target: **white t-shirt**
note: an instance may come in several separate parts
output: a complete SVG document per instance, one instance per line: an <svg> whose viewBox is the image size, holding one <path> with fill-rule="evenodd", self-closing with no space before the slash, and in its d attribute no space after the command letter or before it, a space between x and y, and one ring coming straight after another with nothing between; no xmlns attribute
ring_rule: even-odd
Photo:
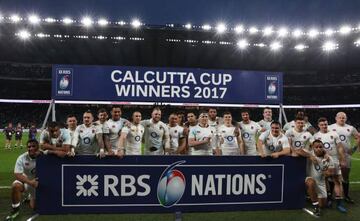
<svg viewBox="0 0 360 221"><path fill-rule="evenodd" d="M18 157L15 164L14 173L19 173L24 175L30 180L35 178L36 176L36 161L35 157L34 159L29 156L28 152L25 152Z"/></svg>
<svg viewBox="0 0 360 221"><path fill-rule="evenodd" d="M123 128L126 121L126 119L121 118L117 121L112 120L114 119L110 119L105 123L108 125L103 127L107 128L105 127L109 128L109 138L112 150L114 151L117 150L118 146L118 143L122 128Z"/></svg>
<svg viewBox="0 0 360 221"><path fill-rule="evenodd" d="M142 140L145 130L143 126L141 124L135 125L132 123L131 122L130 127L124 126L121 133L123 133L127 135L126 137L125 150L125 154L128 155L141 155Z"/></svg>
<svg viewBox="0 0 360 221"><path fill-rule="evenodd" d="M285 132L290 129L293 128L295 128L295 122L293 119L292 121L285 124L283 128L283 132L284 130ZM311 123L309 122L305 122L304 125L303 130L307 131L305 130L307 130L311 127L312 127Z"/></svg>
<svg viewBox="0 0 360 221"><path fill-rule="evenodd" d="M291 143L292 152L291 155L294 156L298 156L295 151L295 150L307 148L307 150L309 146L314 140L313 136L309 132L304 130L301 132L297 132L294 127L291 129L287 130L285 134Z"/></svg>
<svg viewBox="0 0 360 221"><path fill-rule="evenodd" d="M325 177L323 173L325 171L330 168L334 168L335 167L334 162L332 156L331 158L330 156L328 161L326 160L322 157L317 157L312 150L311 153L316 159L318 163L319 164L315 164L310 160L308 160L307 167L307 176L310 177L311 177L316 181L317 185L321 185L324 186L325 184Z"/></svg>
<svg viewBox="0 0 360 221"><path fill-rule="evenodd" d="M333 159L336 162L338 162L338 157L337 144L341 142L341 141L338 134L336 132L332 131L328 131L327 133L322 133L320 131L313 135L315 140L320 140L323 142L324 146L324 148L327 152Z"/></svg>
<svg viewBox="0 0 360 221"><path fill-rule="evenodd" d="M170 147L169 134L168 126L161 121L154 123L152 119L148 119L150 120L145 120L141 121L141 125L143 125L145 129L144 137L145 141L145 154L148 155L163 155L164 153L164 145L166 149Z"/></svg>
<svg viewBox="0 0 360 221"><path fill-rule="evenodd" d="M216 148L215 135L216 132L214 127L209 126L209 125L206 127L202 127L198 125L196 127L192 128L189 134L189 139L193 139L196 141L202 141L206 139L208 136L210 139L210 143L207 143L199 145L194 147L190 147L189 151L189 155L212 155L213 153L213 148Z"/></svg>
<svg viewBox="0 0 360 221"><path fill-rule="evenodd" d="M284 134L280 134L279 136L275 137L271 134L271 131L266 131L259 136L259 140L261 140L262 141L264 145L263 146L264 154L267 155L271 155L272 153L279 152L286 148L290 148L290 145L288 139Z"/></svg>
<svg viewBox="0 0 360 221"><path fill-rule="evenodd" d="M91 126L87 127L83 124L77 127L75 131L74 136L72 140L72 144L75 148L76 153L82 155L96 154L98 152L99 148L96 135L102 133L102 132L101 128L94 125L89 125Z"/></svg>
<svg viewBox="0 0 360 221"><path fill-rule="evenodd" d="M48 130L43 130L40 136L40 144L48 143L52 145L71 145L71 137L68 130L63 128L61 128L60 131L60 135L56 138L50 138L50 136Z"/></svg>
<svg viewBox="0 0 360 221"><path fill-rule="evenodd" d="M169 130L170 138L170 146L171 152L176 152L178 150L180 138L181 139L185 138L184 137L184 133L183 135L184 129L184 128L178 125L174 126L176 127L172 127L168 126Z"/></svg>
<svg viewBox="0 0 360 221"><path fill-rule="evenodd" d="M265 130L270 130L271 129L271 125L272 121L267 121L263 119L262 120L258 122L258 123L261 128L265 128Z"/></svg>
<svg viewBox="0 0 360 221"><path fill-rule="evenodd" d="M108 123L107 125L106 121L103 123L102 124L99 120L95 122L94 121L94 125L99 128L102 132L104 134L109 134L110 131L109 130Z"/></svg>
<svg viewBox="0 0 360 221"><path fill-rule="evenodd" d="M240 122L239 123L241 132L245 147L245 155L258 155L258 153L256 147L256 137L259 132L260 132L261 128L256 122L252 121L251 121L247 124L246 124L242 121Z"/></svg>
<svg viewBox="0 0 360 221"><path fill-rule="evenodd" d="M339 136L339 138L345 149L345 153L349 155L351 150L351 137L357 135L357 131L353 126L346 124L343 126L341 126L335 123L335 124L330 125L328 128L329 131L333 131L337 133Z"/></svg>

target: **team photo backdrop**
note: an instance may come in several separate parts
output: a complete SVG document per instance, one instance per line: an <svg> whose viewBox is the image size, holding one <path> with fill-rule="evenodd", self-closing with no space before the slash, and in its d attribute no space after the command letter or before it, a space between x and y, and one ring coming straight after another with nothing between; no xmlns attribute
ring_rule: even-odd
<svg viewBox="0 0 360 221"><path fill-rule="evenodd" d="M56 100L79 100L133 102L159 102L182 103L208 103L231 104L277 104L282 103L283 92L282 88L283 84L282 73L276 72L268 72L229 70L192 69L182 68L144 67L108 66L55 65L54 65L52 71L52 98Z"/></svg>

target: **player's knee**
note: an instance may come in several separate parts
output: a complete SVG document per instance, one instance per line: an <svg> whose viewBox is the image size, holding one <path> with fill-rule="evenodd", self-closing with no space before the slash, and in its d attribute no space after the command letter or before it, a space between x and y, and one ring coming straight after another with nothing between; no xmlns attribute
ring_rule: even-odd
<svg viewBox="0 0 360 221"><path fill-rule="evenodd" d="M15 191L17 191L22 192L24 189L24 185L23 184L18 182L14 182L12 185L12 189Z"/></svg>
<svg viewBox="0 0 360 221"><path fill-rule="evenodd" d="M316 183L314 179L313 178L309 178L305 180L307 181L305 182L307 187L311 187L315 186Z"/></svg>

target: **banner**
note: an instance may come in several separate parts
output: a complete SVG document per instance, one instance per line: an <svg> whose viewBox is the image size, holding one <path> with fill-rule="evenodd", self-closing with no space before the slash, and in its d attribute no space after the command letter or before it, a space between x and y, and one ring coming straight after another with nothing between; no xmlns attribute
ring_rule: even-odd
<svg viewBox="0 0 360 221"><path fill-rule="evenodd" d="M77 156L73 158L62 159L52 156L42 156L37 159L37 175L39 179L39 186L36 193L37 212L41 214L94 213L135 213L207 211L223 211L279 209L298 209L304 207L305 199L304 195L305 167L305 159L299 158L286 157L275 159L246 156L229 156L225 157L203 156L126 156L122 159L115 157L108 157L104 159L99 159L94 156Z"/></svg>
<svg viewBox="0 0 360 221"><path fill-rule="evenodd" d="M52 76L52 98L56 100L87 100L108 101L131 102L161 102L184 103L197 103L248 104L277 104L282 103L283 91L283 86L282 73L249 71L229 70L190 69L180 68L163 68L112 66L91 66L69 65L53 65Z"/></svg>

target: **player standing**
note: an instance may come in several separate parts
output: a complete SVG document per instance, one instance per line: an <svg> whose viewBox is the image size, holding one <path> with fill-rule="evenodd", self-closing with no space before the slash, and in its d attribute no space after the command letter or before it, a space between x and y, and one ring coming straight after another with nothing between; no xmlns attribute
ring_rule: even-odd
<svg viewBox="0 0 360 221"><path fill-rule="evenodd" d="M10 151L11 147L11 142L13 134L15 133L12 123L8 123L8 125L3 131L3 132L5 135L6 140L5 145L5 149L9 149Z"/></svg>
<svg viewBox="0 0 360 221"><path fill-rule="evenodd" d="M274 158L279 158L277 157L283 156L290 155L290 145L288 139L285 135L281 133L281 125L278 121L273 121L271 124L271 129L270 131L266 131L260 135L258 140L257 147L258 145L258 150L260 150L260 154L262 157L266 156L270 156Z"/></svg>
<svg viewBox="0 0 360 221"><path fill-rule="evenodd" d="M16 149L19 145L20 148L23 148L22 140L23 130L21 123L18 123L15 129L15 141L16 139L15 147Z"/></svg>
<svg viewBox="0 0 360 221"><path fill-rule="evenodd" d="M170 138L170 149L165 151L171 155L182 154L180 153L185 153L186 145L186 139L184 135L184 129L183 127L178 125L179 120L178 119L178 115L174 113L171 113L169 117L169 124L168 126Z"/></svg>
<svg viewBox="0 0 360 221"><path fill-rule="evenodd" d="M272 120L273 122L272 115L272 109L268 107L265 107L263 110L263 119L258 122L258 124L261 126L259 127L266 129L264 130L269 130L271 129L271 125L270 127Z"/></svg>
<svg viewBox="0 0 360 221"><path fill-rule="evenodd" d="M244 143L245 151L245 155L252 156L260 155L258 154L261 152L258 152L256 144L256 138L259 133L263 130L258 124L250 119L249 110L245 109L244 108L241 112L242 121L240 122L239 123L242 136Z"/></svg>
<svg viewBox="0 0 360 221"><path fill-rule="evenodd" d="M291 148L291 156L297 157L298 156L305 156L304 151L305 149L308 150L310 145L313 141L313 137L310 132L307 131L303 129L304 127L304 118L301 116L297 116L294 121L295 121L295 126L296 127L288 129L285 134L289 140L289 141Z"/></svg>
<svg viewBox="0 0 360 221"><path fill-rule="evenodd" d="M224 155L244 155L245 152L243 140L242 141L240 129L236 127L232 124L232 116L230 112L224 112L223 117L224 124L218 127L218 131L220 138L220 144L221 154Z"/></svg>
<svg viewBox="0 0 360 221"><path fill-rule="evenodd" d="M121 157L125 155L142 155L142 141L145 130L145 129L141 124L140 125L142 116L140 112L136 111L132 114L132 121L121 130L121 135L119 139L119 145L117 153L118 156Z"/></svg>
<svg viewBox="0 0 360 221"><path fill-rule="evenodd" d="M127 121L123 118L121 118L122 112L121 107L116 105L112 107L111 112L111 119L110 119L105 123L107 124L106 127L109 128L109 139L111 148L108 153L110 155L116 154L118 148L119 142L119 138L121 134L121 131Z"/></svg>
<svg viewBox="0 0 360 221"><path fill-rule="evenodd" d="M28 139L31 140L36 140L37 130L36 125L35 123L31 123L31 127L29 128Z"/></svg>
<svg viewBox="0 0 360 221"><path fill-rule="evenodd" d="M71 154L71 138L69 133L67 129L60 128L60 124L57 122L50 122L47 129L43 131L42 132L40 136L40 147L43 151L44 149L44 154L52 154L56 155L60 157L63 157Z"/></svg>
<svg viewBox="0 0 360 221"><path fill-rule="evenodd" d="M328 155L329 155L333 158L334 162L335 169L335 173L331 180L327 180L329 181L328 204L331 205L332 203L332 196L333 190L336 194L335 198L337 203L337 209L341 212L345 213L347 211L343 204L342 176L341 175L341 167L345 167L346 163L345 158L344 148L342 144L338 134L336 132L328 130L328 122L326 118L323 117L318 119L318 126L320 130L318 133L314 134L314 140L320 140L323 142L325 150L326 150Z"/></svg>
<svg viewBox="0 0 360 221"><path fill-rule="evenodd" d="M141 123L144 126L145 130L144 136L145 144L145 155L164 155L165 151L165 150L170 148L170 142L169 131L167 125L161 121L161 110L157 107L155 107L152 112L151 117L151 119L146 120L142 120Z"/></svg>
<svg viewBox="0 0 360 221"><path fill-rule="evenodd" d="M342 178L343 176L343 182L342 182L345 200L346 202L350 203L354 203L354 202L349 196L349 179L351 164L351 156L353 151L351 147L351 138L355 138L357 140L357 144L359 147L360 143L360 135L356 129L353 126L346 124L347 118L346 114L343 112L338 112L335 119L336 121L337 122L329 126L329 131L333 131L337 133L344 148L345 152L345 156L346 164L345 166L341 168Z"/></svg>

